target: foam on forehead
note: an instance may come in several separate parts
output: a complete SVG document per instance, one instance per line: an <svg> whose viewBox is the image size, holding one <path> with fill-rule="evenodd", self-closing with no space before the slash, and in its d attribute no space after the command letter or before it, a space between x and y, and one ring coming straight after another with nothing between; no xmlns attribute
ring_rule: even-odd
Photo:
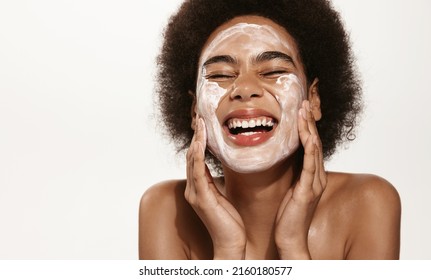
<svg viewBox="0 0 431 280"><path fill-rule="evenodd" d="M248 23L238 23L218 33L205 49L201 56L200 65L204 64L203 63L214 50L224 41L232 37L240 35L247 35L255 41L258 40L269 43L274 44L280 44L289 50L291 50L291 46L287 40L283 40L280 36L278 32L272 27L268 25L263 25Z"/></svg>

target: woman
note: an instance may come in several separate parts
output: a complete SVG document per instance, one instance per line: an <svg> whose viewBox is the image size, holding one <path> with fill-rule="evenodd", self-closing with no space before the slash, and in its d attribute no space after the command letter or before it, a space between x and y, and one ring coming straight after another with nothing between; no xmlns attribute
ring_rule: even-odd
<svg viewBox="0 0 431 280"><path fill-rule="evenodd" d="M189 146L187 154L187 179L160 183L146 191L141 201L140 218L140 258L145 259L395 259L399 257L400 204L396 190L385 180L373 175L326 172L324 168L324 158L328 158L343 139L351 139L356 117L360 109L360 87L354 71L347 37L338 15L327 1L250 1L218 1L214 3L199 0L185 2L170 22L165 34L165 43L160 56L159 89L163 121L174 140L181 146ZM212 176L205 163L205 153L208 162L219 176Z"/></svg>

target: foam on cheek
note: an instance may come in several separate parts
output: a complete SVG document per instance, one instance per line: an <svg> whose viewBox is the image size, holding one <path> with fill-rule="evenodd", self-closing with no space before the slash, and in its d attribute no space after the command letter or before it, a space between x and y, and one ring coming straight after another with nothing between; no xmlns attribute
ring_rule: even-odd
<svg viewBox="0 0 431 280"><path fill-rule="evenodd" d="M279 77L276 84L282 88L280 90L281 94L275 95L278 101L282 110L282 114L280 122L279 121L280 128L286 136L284 139L289 141L283 146L289 150L284 152L289 153L299 145L299 138L297 121L298 111L300 109L302 102L306 97L305 91L302 85L301 81L295 74L289 74Z"/></svg>
<svg viewBox="0 0 431 280"><path fill-rule="evenodd" d="M222 128L218 121L216 113L217 108L220 101L222 97L226 94L226 90L221 87L215 82L211 82L204 78L205 75L202 75L198 89L197 100L197 111L200 116L204 119L206 125L207 131L207 138L208 146L214 155L218 155L222 153L220 143L224 142L223 138L223 134Z"/></svg>
<svg viewBox="0 0 431 280"><path fill-rule="evenodd" d="M197 100L198 110L199 114L203 117L207 117L215 115L216 110L219 102L221 98L226 92L226 90L222 88L215 82L209 82L206 78L202 78L200 89L198 92Z"/></svg>

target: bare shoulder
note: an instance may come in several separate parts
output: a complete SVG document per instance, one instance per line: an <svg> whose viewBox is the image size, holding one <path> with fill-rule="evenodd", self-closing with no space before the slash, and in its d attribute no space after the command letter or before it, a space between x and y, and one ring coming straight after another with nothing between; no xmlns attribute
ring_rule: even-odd
<svg viewBox="0 0 431 280"><path fill-rule="evenodd" d="M147 189L143 195L141 199L141 207L158 207L165 203L171 203L178 199L178 196L181 196L181 192L184 192L185 184L185 180L171 180L169 181L164 181L156 184Z"/></svg>
<svg viewBox="0 0 431 280"><path fill-rule="evenodd" d="M383 178L376 175L370 174L333 173L328 173L328 190L333 197L341 197L345 200L353 202L352 206L361 207L368 206L384 208L400 207L400 198L394 186L389 182Z"/></svg>
<svg viewBox="0 0 431 280"><path fill-rule="evenodd" d="M366 174L328 173L328 198L334 205L344 205L340 208L344 213L345 220L349 225L346 252L346 257L352 259L397 259L399 255L400 229L401 204L399 195L394 186L386 180L376 175Z"/></svg>
<svg viewBox="0 0 431 280"><path fill-rule="evenodd" d="M149 188L143 195L140 202L139 219L139 255L140 259L159 259L163 260L176 259L209 259L211 256L212 243L208 233L205 227L193 209L184 197L184 193L186 185L186 180L172 180L159 183Z"/></svg>
<svg viewBox="0 0 431 280"><path fill-rule="evenodd" d="M146 190L141 199L139 213L139 255L140 259L184 259L187 253L184 247L184 242L177 233L176 222L178 212L181 212L185 207L183 196L185 185L185 181L177 180L172 180L159 183Z"/></svg>

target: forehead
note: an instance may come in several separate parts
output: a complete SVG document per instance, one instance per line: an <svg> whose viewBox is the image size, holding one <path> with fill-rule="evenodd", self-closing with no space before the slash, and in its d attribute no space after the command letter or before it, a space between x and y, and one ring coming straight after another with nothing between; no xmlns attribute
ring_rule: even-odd
<svg viewBox="0 0 431 280"><path fill-rule="evenodd" d="M248 52L257 52L277 50L285 52L292 56L296 57L298 53L297 45L293 37L281 26L269 19L258 16L240 16L229 21L217 28L209 37L202 51L200 58L200 62L213 55L220 55L235 51Z"/></svg>

